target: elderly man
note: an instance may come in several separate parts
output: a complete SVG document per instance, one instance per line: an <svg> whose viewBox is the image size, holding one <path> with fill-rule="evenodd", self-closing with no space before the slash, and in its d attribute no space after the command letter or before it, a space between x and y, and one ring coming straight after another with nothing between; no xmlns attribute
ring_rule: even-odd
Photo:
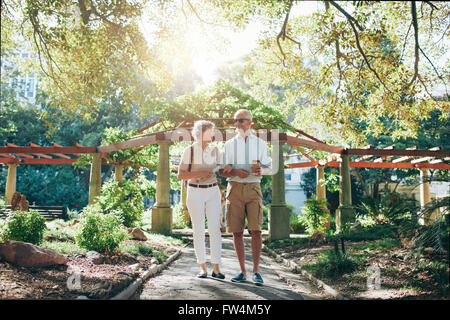
<svg viewBox="0 0 450 320"><path fill-rule="evenodd" d="M234 246L240 266L241 272L232 278L233 283L246 281L245 255L243 233L245 226L245 219L247 216L248 229L252 239L251 245L253 261L253 282L258 285L263 285L263 280L259 271L259 265L262 246L262 240L261 233L263 220L262 201L262 195L260 184L262 176L271 173L271 160L266 142L251 133L252 113L244 108L236 112L234 116L234 124L237 130L237 135L233 138L226 142L224 149L224 169L220 171L221 175L228 178L226 212L227 231L233 233Z"/></svg>

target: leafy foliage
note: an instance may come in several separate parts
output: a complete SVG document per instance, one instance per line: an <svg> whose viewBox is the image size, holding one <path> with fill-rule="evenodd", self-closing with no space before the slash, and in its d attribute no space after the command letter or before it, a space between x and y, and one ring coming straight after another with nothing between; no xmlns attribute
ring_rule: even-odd
<svg viewBox="0 0 450 320"><path fill-rule="evenodd" d="M381 201L368 197L363 199L360 205L356 207L357 216L370 218L375 223L387 222L390 223L398 224L406 220L417 219L417 215L415 213L418 207L416 200L412 199L402 198L396 193L388 193L382 197Z"/></svg>
<svg viewBox="0 0 450 320"><path fill-rule="evenodd" d="M244 1L210 1L226 12L229 20L240 27L255 19L264 19L266 31L261 33L258 49L249 56L250 64L246 69L249 81L252 85L252 94L258 99L271 102L286 113L296 114L292 124L316 136L321 135L334 144L345 139L348 144L364 144L365 137L370 134L376 136L389 132L396 139L415 136L419 130L419 121L425 119L432 110L440 110L444 119L448 117L449 106L447 87L448 71L443 64L437 65L436 61L443 58L446 51L444 39L448 16L448 3L421 3L420 14L411 14L420 8L411 7L415 2L369 2L359 6L351 2L319 1L316 12L309 15L294 15L294 7L301 6L302 2ZM438 85L445 87L442 99L436 99L430 89ZM389 118L390 123L382 122ZM279 93L281 87L284 93ZM413 40L420 38L420 42Z"/></svg>
<svg viewBox="0 0 450 320"><path fill-rule="evenodd" d="M364 258L354 256L347 254L336 253L334 250L329 250L319 254L316 262L304 265L304 268L312 273L317 276L324 276L332 278L338 277L342 275L351 273L356 270L360 264L365 263Z"/></svg>
<svg viewBox="0 0 450 320"><path fill-rule="evenodd" d="M124 111L134 104L143 105L157 96L166 92L171 81L165 65L148 45L139 25L139 20L143 14L144 7L147 2L123 1L119 3L111 3L107 1L56 1L47 0L38 2L25 0L21 1L2 1L2 39L6 30L14 32L6 38L13 40L16 33L21 33L37 54L36 68L45 74L41 84L43 90L49 94L46 101L53 106L89 119L98 111L99 100L118 100ZM2 46L10 42L2 42Z"/></svg>
<svg viewBox="0 0 450 320"><path fill-rule="evenodd" d="M96 204L85 207L82 214L83 216L76 237L76 242L79 247L100 252L111 252L118 247L120 243L128 238L128 234L127 231L120 227L121 223L121 220L115 212L110 212L110 214L104 214L100 206Z"/></svg>
<svg viewBox="0 0 450 320"><path fill-rule="evenodd" d="M120 217L122 223L127 227L131 227L141 220L144 209L143 200L144 197L154 197L156 192L156 186L154 181L149 181L142 175L131 179L125 179L121 181L111 180L103 184L102 189L102 193L98 200L98 202L103 212L106 214L114 213Z"/></svg>
<svg viewBox="0 0 450 320"><path fill-rule="evenodd" d="M307 233L312 234L317 231L321 232L325 232L325 228L327 223L327 219L329 218L329 213L323 208L326 208L326 203L324 200L308 199L305 202L306 206L301 209L303 214L301 217L301 222L303 222L306 227Z"/></svg>
<svg viewBox="0 0 450 320"><path fill-rule="evenodd" d="M35 210L30 209L29 211L13 211L9 214L3 227L1 238L2 241L9 240L13 240L27 242L35 244L40 244L43 240L44 231L46 228L45 219Z"/></svg>

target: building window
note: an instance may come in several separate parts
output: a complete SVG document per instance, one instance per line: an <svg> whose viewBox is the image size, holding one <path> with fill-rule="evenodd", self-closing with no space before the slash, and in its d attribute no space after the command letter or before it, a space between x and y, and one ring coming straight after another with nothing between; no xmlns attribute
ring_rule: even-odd
<svg viewBox="0 0 450 320"><path fill-rule="evenodd" d="M27 97L32 98L34 97L34 88L35 84L34 77L29 77L27 83Z"/></svg>
<svg viewBox="0 0 450 320"><path fill-rule="evenodd" d="M290 174L285 174L285 178L287 181L291 181L292 179L292 175Z"/></svg>

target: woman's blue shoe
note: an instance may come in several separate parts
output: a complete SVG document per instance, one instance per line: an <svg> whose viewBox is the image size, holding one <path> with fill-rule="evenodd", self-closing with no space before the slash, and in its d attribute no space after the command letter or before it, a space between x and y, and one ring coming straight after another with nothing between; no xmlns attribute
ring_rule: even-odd
<svg viewBox="0 0 450 320"><path fill-rule="evenodd" d="M255 273L253 276L253 282L257 285L262 285L264 282L260 274L259 273Z"/></svg>
<svg viewBox="0 0 450 320"><path fill-rule="evenodd" d="M232 282L242 282L246 281L246 277L243 273L239 273L239 274L235 276L232 278L231 279Z"/></svg>

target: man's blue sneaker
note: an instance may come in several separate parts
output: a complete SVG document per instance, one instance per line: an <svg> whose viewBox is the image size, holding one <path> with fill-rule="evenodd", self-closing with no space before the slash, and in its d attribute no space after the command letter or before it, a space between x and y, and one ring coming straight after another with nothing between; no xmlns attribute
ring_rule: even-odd
<svg viewBox="0 0 450 320"><path fill-rule="evenodd" d="M264 282L260 274L259 273L255 273L253 276L253 282L257 285L262 285Z"/></svg>
<svg viewBox="0 0 450 320"><path fill-rule="evenodd" d="M232 278L231 279L232 282L242 282L246 281L246 277L243 273L239 273L239 274L235 276Z"/></svg>

